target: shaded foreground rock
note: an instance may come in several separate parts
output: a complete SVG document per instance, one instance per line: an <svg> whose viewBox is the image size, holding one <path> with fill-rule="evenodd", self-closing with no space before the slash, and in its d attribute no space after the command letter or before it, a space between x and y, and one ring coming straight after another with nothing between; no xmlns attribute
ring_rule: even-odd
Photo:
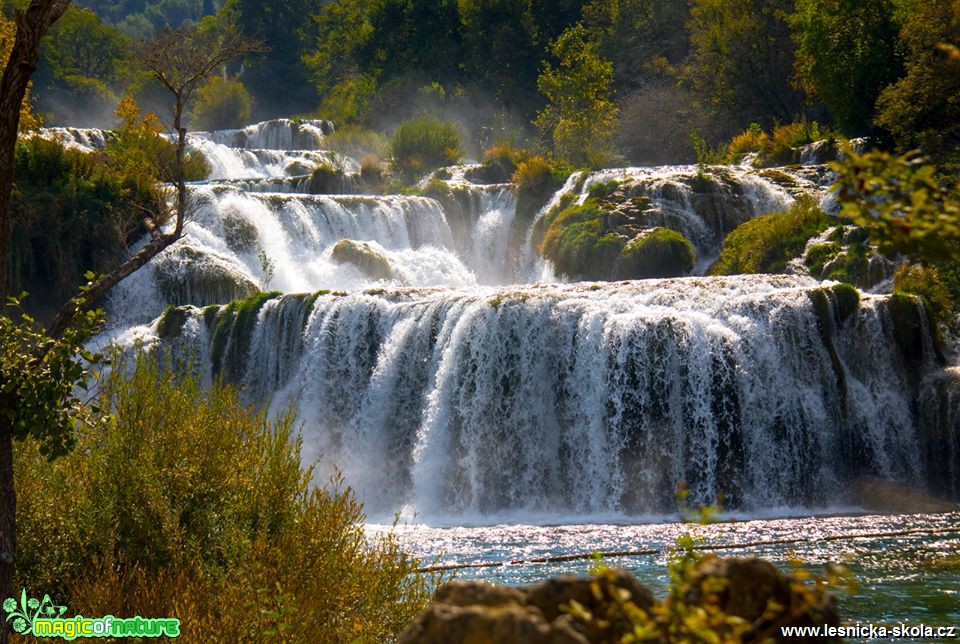
<svg viewBox="0 0 960 644"><path fill-rule="evenodd" d="M661 603L627 571L609 569L588 580L566 575L524 588L508 588L480 582L453 582L438 589L433 604L400 635L400 644L421 643L524 642L534 644L554 644L620 641L627 634L642 635L645 641L671 642L684 640L704 624L723 632L724 641L780 641L780 626L839 625L834 598L778 572L770 563L760 559L722 559L707 556L685 573L683 583Z"/></svg>

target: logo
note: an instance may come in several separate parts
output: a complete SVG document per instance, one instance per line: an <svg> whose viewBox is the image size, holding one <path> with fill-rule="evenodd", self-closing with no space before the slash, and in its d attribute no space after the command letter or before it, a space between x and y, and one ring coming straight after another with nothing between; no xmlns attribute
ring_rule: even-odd
<svg viewBox="0 0 960 644"><path fill-rule="evenodd" d="M55 604L47 594L42 599L28 598L24 588L19 600L12 598L5 599L2 606L7 615L5 622L12 622L11 626L15 632L21 635L32 635L38 638L57 638L70 641L80 638L128 637L155 638L164 637L177 638L180 634L180 620L173 618L152 619L139 617L124 619L107 616L99 618L86 618L81 615L70 618L63 618L68 607Z"/></svg>

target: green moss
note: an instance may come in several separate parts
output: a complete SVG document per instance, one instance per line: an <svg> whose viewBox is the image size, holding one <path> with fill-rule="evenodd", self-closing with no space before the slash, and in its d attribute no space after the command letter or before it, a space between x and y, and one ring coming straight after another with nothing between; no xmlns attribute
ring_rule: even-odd
<svg viewBox="0 0 960 644"><path fill-rule="evenodd" d="M584 204L571 206L557 215L547 229L542 246L542 255L553 262L559 272L576 279L591 279L602 280L611 278L620 254L627 240L607 228L606 213L594 200L587 200Z"/></svg>
<svg viewBox="0 0 960 644"><path fill-rule="evenodd" d="M842 246L836 242L827 242L811 246L807 251L805 259L805 264L814 278L823 279L823 273L824 267L827 263L835 258L842 250Z"/></svg>
<svg viewBox="0 0 960 644"><path fill-rule="evenodd" d="M363 274L372 279L379 280L389 280L393 278L394 273L386 256L367 243L350 240L342 240L333 247L331 258L334 262L351 264L357 267Z"/></svg>
<svg viewBox="0 0 960 644"><path fill-rule="evenodd" d="M560 198L557 204L551 210L538 220L535 223L531 232L531 243L536 249L542 246L547 230L560 214L572 205L576 200L576 194L572 193L564 193Z"/></svg>
<svg viewBox="0 0 960 644"><path fill-rule="evenodd" d="M211 329L217 317L217 315L221 307L218 305L211 305L203 308L204 322L208 330Z"/></svg>
<svg viewBox="0 0 960 644"><path fill-rule="evenodd" d="M620 186L620 182L616 180L611 180L606 182L601 182L591 185L589 192L589 197L595 199L601 199L611 196Z"/></svg>
<svg viewBox="0 0 960 644"><path fill-rule="evenodd" d="M168 306L158 320L157 329L157 334L159 338L165 340L174 338L179 336L189 316L184 308L171 306Z"/></svg>
<svg viewBox="0 0 960 644"><path fill-rule="evenodd" d="M788 212L769 215L751 220L734 229L723 241L719 261L710 269L710 274L719 275L766 273L783 273L789 260L800 255L809 239L823 231L830 225L829 218L811 198L804 198L797 201Z"/></svg>
<svg viewBox="0 0 960 644"><path fill-rule="evenodd" d="M254 295L245 299L232 302L218 311L215 322L211 352L213 376L225 374L229 377L234 377L242 371L259 311L267 301L280 296L280 292L268 292Z"/></svg>
<svg viewBox="0 0 960 644"><path fill-rule="evenodd" d="M832 287L832 290L837 316L842 324L859 310L860 300L860 293L855 287L849 284L841 283Z"/></svg>
<svg viewBox="0 0 960 644"><path fill-rule="evenodd" d="M694 267L696 255L692 244L679 232L665 228L656 228L630 241L621 252L617 273L620 279L637 279L678 277L688 275Z"/></svg>
<svg viewBox="0 0 960 644"><path fill-rule="evenodd" d="M767 169L758 172L758 175L779 186L786 188L794 188L798 187L797 180L792 176L778 169Z"/></svg>

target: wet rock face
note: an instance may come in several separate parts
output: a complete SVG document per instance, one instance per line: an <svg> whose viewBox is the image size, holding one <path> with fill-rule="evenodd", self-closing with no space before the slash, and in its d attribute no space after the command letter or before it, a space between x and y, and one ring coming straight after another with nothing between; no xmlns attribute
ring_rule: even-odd
<svg viewBox="0 0 960 644"><path fill-rule="evenodd" d="M778 572L770 563L760 559L719 559L707 557L690 571L680 593L659 603L648 590L624 570L607 570L590 579L562 576L526 588L506 588L480 582L454 582L439 589L434 602L399 638L400 644L425 643L508 642L551 643L615 642L634 632L636 619L644 619L661 633L660 641L670 641L671 628L668 624L678 601L743 620L743 641L760 641L779 636L781 626L840 624L833 596L798 585L793 579Z"/></svg>

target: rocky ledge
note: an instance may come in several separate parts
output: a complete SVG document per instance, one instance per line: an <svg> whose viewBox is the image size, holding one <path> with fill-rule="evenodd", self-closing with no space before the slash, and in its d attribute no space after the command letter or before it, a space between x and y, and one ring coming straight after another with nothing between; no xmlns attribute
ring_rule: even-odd
<svg viewBox="0 0 960 644"><path fill-rule="evenodd" d="M565 575L529 587L511 588L480 582L451 582L438 589L433 602L399 637L400 644L423 643L522 642L530 644L580 644L591 642L649 641L662 642L687 641L782 641L781 626L839 625L834 598L829 593L779 572L771 563L761 559L724 559L705 557L682 570L673 591L661 602L625 570L605 569L589 580Z"/></svg>

